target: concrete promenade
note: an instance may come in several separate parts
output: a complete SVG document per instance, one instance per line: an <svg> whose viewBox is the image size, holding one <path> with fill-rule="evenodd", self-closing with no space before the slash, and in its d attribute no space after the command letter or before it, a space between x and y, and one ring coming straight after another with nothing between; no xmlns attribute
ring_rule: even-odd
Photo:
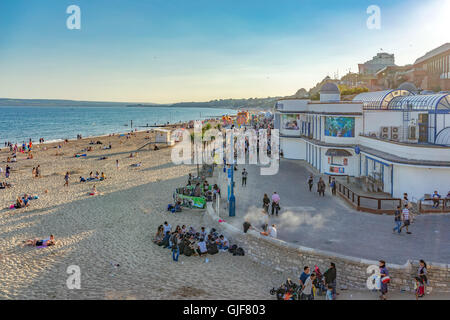
<svg viewBox="0 0 450 320"><path fill-rule="evenodd" d="M258 165L238 165L239 170L235 172L236 217L232 218L228 217L226 206L227 189L225 176L221 173L222 203L221 215L228 222L240 228L245 218L249 219L253 226L260 228L263 220L262 209L262 200L265 192L270 197L275 190L281 197L281 210L278 217L270 215L270 222L277 225L279 239L298 244L307 247L324 250L350 256L374 260L385 259L388 263L403 264L408 260L423 260L438 263L450 264L450 215L437 214L433 215L428 214L417 216L415 221L410 227L411 234L406 234L405 228L401 234L393 233L394 221L393 216L372 214L357 211L351 208L338 196L332 196L328 186L324 197L319 197L317 190L318 176L315 176L313 192L309 192L306 180L310 173L309 169L305 163L298 161L281 159L279 173L273 176L260 176ZM247 187L241 187L241 171L244 166L248 172Z"/></svg>

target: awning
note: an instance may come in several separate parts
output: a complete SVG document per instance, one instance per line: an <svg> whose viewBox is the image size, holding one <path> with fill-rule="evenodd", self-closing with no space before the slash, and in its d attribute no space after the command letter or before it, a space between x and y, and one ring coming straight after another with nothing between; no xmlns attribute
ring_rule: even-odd
<svg viewBox="0 0 450 320"><path fill-rule="evenodd" d="M349 157L353 155L348 151L343 149L342 149L328 149L325 154L327 156L336 156Z"/></svg>

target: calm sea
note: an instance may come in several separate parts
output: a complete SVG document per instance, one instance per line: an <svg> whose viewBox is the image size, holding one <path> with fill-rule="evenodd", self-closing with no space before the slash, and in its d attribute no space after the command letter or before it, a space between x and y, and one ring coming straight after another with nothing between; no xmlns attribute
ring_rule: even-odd
<svg viewBox="0 0 450 320"><path fill-rule="evenodd" d="M42 136L47 142L61 139L75 139L78 133L85 137L103 135L113 133L122 133L131 131L131 121L133 121L133 129L146 130L140 126L181 122L192 120L202 120L206 118L219 117L225 114L236 114L236 110L213 108L178 108L156 107L14 107L0 106L0 148L7 141L22 143L32 138L36 143Z"/></svg>

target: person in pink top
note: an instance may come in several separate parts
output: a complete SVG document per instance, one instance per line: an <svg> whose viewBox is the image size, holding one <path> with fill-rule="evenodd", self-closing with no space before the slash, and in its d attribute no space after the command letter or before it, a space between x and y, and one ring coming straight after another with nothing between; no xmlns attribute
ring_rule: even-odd
<svg viewBox="0 0 450 320"><path fill-rule="evenodd" d="M280 196L276 193L278 192L274 192L272 196L272 215L273 215L275 211L276 215L277 217L280 208L279 204L280 200Z"/></svg>

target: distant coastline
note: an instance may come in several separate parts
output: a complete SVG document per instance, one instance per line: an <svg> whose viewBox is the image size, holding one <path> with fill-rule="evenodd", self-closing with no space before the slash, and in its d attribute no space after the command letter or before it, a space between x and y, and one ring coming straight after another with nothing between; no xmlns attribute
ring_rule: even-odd
<svg viewBox="0 0 450 320"><path fill-rule="evenodd" d="M283 97L271 97L267 98L232 99L218 99L205 102L182 102L169 104L143 103L121 102L93 101L64 100L62 99L26 99L0 98L0 106L14 107L18 106L25 107L137 107L148 108L157 107L180 108L206 108L233 109L262 110L268 110L272 108L277 100Z"/></svg>

